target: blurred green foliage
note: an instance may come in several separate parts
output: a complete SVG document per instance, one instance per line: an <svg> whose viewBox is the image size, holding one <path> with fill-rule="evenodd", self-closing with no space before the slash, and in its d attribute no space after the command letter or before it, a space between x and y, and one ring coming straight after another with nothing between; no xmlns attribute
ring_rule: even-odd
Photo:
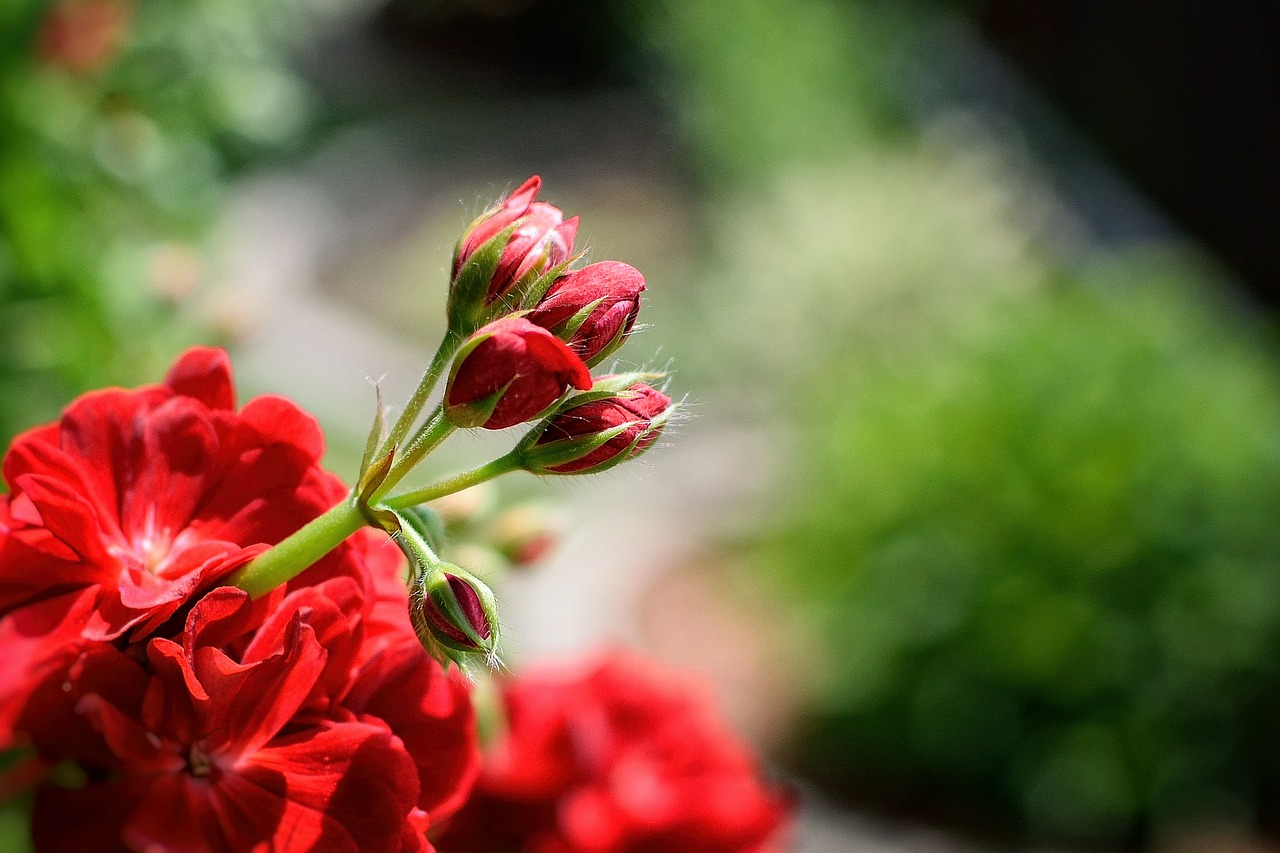
<svg viewBox="0 0 1280 853"><path fill-rule="evenodd" d="M895 363L854 356L822 360L823 374L840 376L839 391L805 382L787 400L806 415L794 424L798 452L777 515L782 521L756 554L757 565L800 606L812 631L817 683L800 749L801 765L837 787L912 800L1000 820L1038 836L1115 840L1196 818L1254 823L1280 770L1274 703L1280 691L1280 526L1280 363L1245 324L1179 287L1170 270L1115 268L1086 286L1076 281L1027 304L982 341Z"/></svg>
<svg viewBox="0 0 1280 853"><path fill-rule="evenodd" d="M915 67L930 66L911 30L929 8L919 3L737 0L727 3L666 4L648 21L674 72L670 89L715 192L706 213L703 301L688 323L685 365L720 383L706 397L767 428L783 463L740 558L798 621L797 651L812 675L802 729L791 744L791 762L807 776L854 797L1002 836L1124 846L1204 824L1265 827L1280 780L1280 741L1274 735L1280 682L1280 365L1271 336L1243 311L1210 297L1218 277L1181 252L1090 253L1087 230L1055 201L1027 153L962 112L928 115L913 129L897 100Z"/></svg>
<svg viewBox="0 0 1280 853"><path fill-rule="evenodd" d="M285 65L286 50L295 44L317 13L306 0L204 0L194 4L165 0L12 0L0 5L0 438L54 415L67 398L84 388L156 375L163 361L195 334L196 322L180 306L204 280L200 245L229 177L247 164L300 138L312 108L305 88Z"/></svg>

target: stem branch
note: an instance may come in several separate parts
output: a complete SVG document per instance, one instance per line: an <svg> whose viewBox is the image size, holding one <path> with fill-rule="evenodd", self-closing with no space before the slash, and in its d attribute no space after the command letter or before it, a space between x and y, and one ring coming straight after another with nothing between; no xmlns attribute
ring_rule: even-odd
<svg viewBox="0 0 1280 853"><path fill-rule="evenodd" d="M388 448L401 443L408 434L448 363L463 341L463 337L451 329L446 334L426 371L394 425L383 447Z"/></svg>
<svg viewBox="0 0 1280 853"><path fill-rule="evenodd" d="M365 519L349 494L344 500L256 558L231 576L229 583L246 591L255 598L291 580L331 551L365 524Z"/></svg>
<svg viewBox="0 0 1280 853"><path fill-rule="evenodd" d="M425 487L395 496L382 502L383 506L396 510L405 509L464 489L518 469L514 454L509 454L470 470L438 481Z"/></svg>

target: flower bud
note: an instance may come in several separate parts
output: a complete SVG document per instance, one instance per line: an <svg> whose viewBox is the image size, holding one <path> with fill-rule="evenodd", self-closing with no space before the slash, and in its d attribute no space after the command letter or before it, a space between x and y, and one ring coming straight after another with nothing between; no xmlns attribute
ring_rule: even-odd
<svg viewBox="0 0 1280 853"><path fill-rule="evenodd" d="M562 539L566 525L562 515L544 504L529 503L509 508L495 518L490 527L493 546L514 566L520 567L527 566L540 560L552 551Z"/></svg>
<svg viewBox="0 0 1280 853"><path fill-rule="evenodd" d="M422 578L420 587L410 598L410 617L419 638L429 650L435 644L459 652L493 654L498 640L498 622L493 594L485 584L460 568L448 569L434 568Z"/></svg>
<svg viewBox="0 0 1280 853"><path fill-rule="evenodd" d="M481 328L463 345L455 359L444 397L445 415L453 425L465 428L501 429L536 418L559 400L570 387L585 391L591 387L592 381L589 369L571 349L547 330L523 318L506 317Z"/></svg>
<svg viewBox="0 0 1280 853"><path fill-rule="evenodd" d="M551 286L538 305L526 316L531 322L555 332L589 365L598 363L618 348L632 330L640 309L640 295L645 289L644 279L640 272L627 264L615 261L605 261L590 265L558 278Z"/></svg>
<svg viewBox="0 0 1280 853"><path fill-rule="evenodd" d="M452 275L456 282L463 267L484 244L512 228L507 235L505 244L488 280L483 302L488 305L501 298L530 273L538 274L569 259L572 254L578 223L577 216L564 221L562 211L553 205L535 201L541 184L539 176L533 176L497 207L490 209L471 224L461 239L455 254Z"/></svg>
<svg viewBox="0 0 1280 853"><path fill-rule="evenodd" d="M645 451L660 435L674 408L669 397L647 385L639 383L616 395L564 408L553 416L525 454L524 463L527 470L537 474L583 474L601 471L634 457Z"/></svg>

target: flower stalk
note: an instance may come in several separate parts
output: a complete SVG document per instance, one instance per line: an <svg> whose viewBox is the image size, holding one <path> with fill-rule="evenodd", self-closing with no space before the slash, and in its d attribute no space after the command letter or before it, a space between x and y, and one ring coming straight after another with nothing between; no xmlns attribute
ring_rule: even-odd
<svg viewBox="0 0 1280 853"><path fill-rule="evenodd" d="M365 525L366 520L353 496L349 494L344 500L256 558L231 576L229 583L244 590L256 598L288 582L340 545L345 539Z"/></svg>
<svg viewBox="0 0 1280 853"><path fill-rule="evenodd" d="M403 410L388 429L380 391L355 488L343 500L233 573L229 582L256 597L289 582L367 524L392 535L416 567L408 579L420 611L416 621L423 644L442 660L480 651L492 659L497 638L496 612L491 591L463 568L442 562L429 545L418 506L518 470L543 475L599 472L640 454L656 440L674 408L669 398L643 383L663 378L658 373L593 377L590 368L621 345L634 328L645 284L642 274L625 264L608 260L573 271L577 220L536 199L541 182L535 177L470 225L455 250L446 314L449 327ZM457 429L498 430L538 422L507 454L473 468L395 495L394 489ZM445 386L433 411L422 417L443 379Z"/></svg>

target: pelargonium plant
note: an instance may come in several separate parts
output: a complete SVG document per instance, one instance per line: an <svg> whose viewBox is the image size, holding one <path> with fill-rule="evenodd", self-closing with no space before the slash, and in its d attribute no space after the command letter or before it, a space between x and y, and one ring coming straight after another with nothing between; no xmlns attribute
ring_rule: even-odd
<svg viewBox="0 0 1280 853"><path fill-rule="evenodd" d="M445 338L405 408L388 424L381 397L353 489L320 467L324 438L315 420L287 399L265 395L238 407L226 352L195 347L178 358L160 385L91 392L70 405L59 420L15 438L2 466L9 493L0 497L0 745L6 752L0 795L30 795L32 839L37 850L434 850L431 839L454 837L461 850L614 851L742 851L767 849L785 820L786 803L732 738L649 669L607 666L578 688L536 677L506 687L510 715L502 748L534 755L517 776L556 771L536 788L536 804L494 812L504 770L483 771L473 679L500 660L501 624L493 591L475 574L442 558L449 527L427 504L510 472L571 476L605 470L647 451L678 409L651 371L592 376L591 368L621 346L635 325L644 279L625 263L605 262L574 269L577 222L537 198L536 176L469 226L454 253ZM457 429L495 429L531 425L506 455L417 489L399 489L404 478ZM569 743L612 714L607 744ZM493 822L462 817L452 836L440 835L464 806L468 815L496 813ZM520 837L527 810L547 825ZM557 829L551 817L571 808L578 817ZM582 836L582 821L594 815L594 835Z"/></svg>

